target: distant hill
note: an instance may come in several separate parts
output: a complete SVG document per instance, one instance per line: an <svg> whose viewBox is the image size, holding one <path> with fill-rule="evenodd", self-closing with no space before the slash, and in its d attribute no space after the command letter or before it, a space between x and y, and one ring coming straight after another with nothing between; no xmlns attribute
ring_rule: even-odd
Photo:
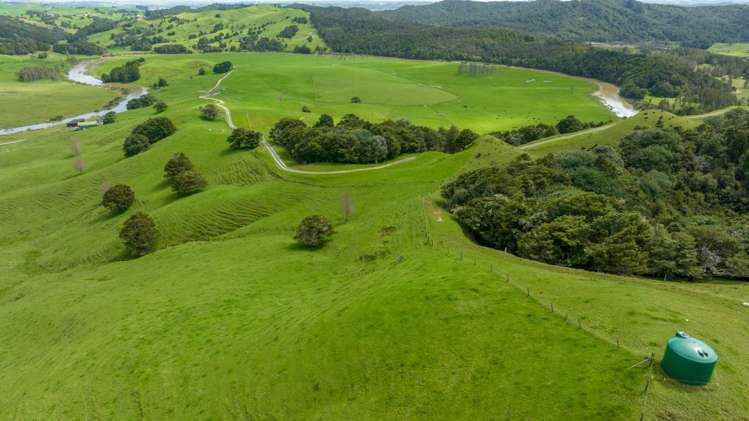
<svg viewBox="0 0 749 421"><path fill-rule="evenodd" d="M15 18L4 16L0 16L0 54L25 54L40 50L46 50L59 41L65 39L66 34L59 30L27 23Z"/></svg>
<svg viewBox="0 0 749 421"><path fill-rule="evenodd" d="M749 5L708 6L690 7L644 3L633 0L587 0L571 1L541 0L525 2L479 2L455 0L447 0L429 5L407 6L392 11L380 12L384 17L404 19L423 24L460 27L465 26L499 26L532 33L557 36L567 40L609 42L639 42L648 41L681 43L686 46L705 48L716 42L733 42L749 40Z"/></svg>

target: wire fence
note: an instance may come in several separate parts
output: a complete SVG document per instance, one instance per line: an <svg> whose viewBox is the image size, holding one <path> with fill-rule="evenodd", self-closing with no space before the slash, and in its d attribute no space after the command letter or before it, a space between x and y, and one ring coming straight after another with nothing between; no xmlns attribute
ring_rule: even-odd
<svg viewBox="0 0 749 421"><path fill-rule="evenodd" d="M498 277L500 281L515 288L523 293L527 298L532 300L542 307L547 308L564 322L572 325L599 339L616 346L619 349L624 349L622 345L623 341L618 337L614 337L602 333L593 327L594 324L587 317L584 324L582 316L572 316L566 312L562 312L558 306L556 308L552 301L544 299L542 295L538 294L534 294L530 287L515 282L510 274L495 270L495 265L489 262L487 270ZM655 353L650 353L646 358L626 369L645 368L645 378L643 390L641 394L642 400L640 411L640 421L644 421L646 418L648 395L652 384L653 374L653 368L655 360ZM471 258L466 258L463 250L452 251L449 247L443 246L448 256L458 261L479 266L479 259L475 255ZM426 244L434 248L434 243L430 234L427 239ZM627 352L634 353L630 348Z"/></svg>

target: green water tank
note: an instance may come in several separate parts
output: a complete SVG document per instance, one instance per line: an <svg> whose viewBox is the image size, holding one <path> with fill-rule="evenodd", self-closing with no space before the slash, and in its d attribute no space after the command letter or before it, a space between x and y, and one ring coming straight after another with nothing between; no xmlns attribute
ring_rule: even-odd
<svg viewBox="0 0 749 421"><path fill-rule="evenodd" d="M707 344L695 338L690 337L687 333L680 331L668 341L664 356L661 365L664 371L671 377L683 383L694 385L703 385L709 383L718 359L716 352Z"/></svg>

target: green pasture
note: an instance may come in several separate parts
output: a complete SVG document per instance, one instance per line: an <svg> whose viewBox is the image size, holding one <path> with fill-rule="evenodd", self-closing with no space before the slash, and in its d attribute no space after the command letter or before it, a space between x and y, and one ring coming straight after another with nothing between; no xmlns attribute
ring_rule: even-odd
<svg viewBox="0 0 749 421"><path fill-rule="evenodd" d="M52 81L18 82L15 74L25 66L58 65L70 68L65 62L64 56L50 53L47 59L40 59L35 56L14 56L0 55L0 121L0 128L13 127L46 121L60 115L68 117L95 110L100 109L112 99L117 96L116 92L110 90L73 84L64 79L64 70L62 80Z"/></svg>
<svg viewBox="0 0 749 421"><path fill-rule="evenodd" d="M749 43L716 43L711 46L708 51L718 54L740 57L749 57Z"/></svg>
<svg viewBox="0 0 749 421"><path fill-rule="evenodd" d="M198 42L198 38L190 39L190 35L198 35L202 31L207 38L213 38L220 33L226 35L222 41L226 44L227 48L238 47L241 38L245 37L250 29L260 30L259 37L276 38L279 32L289 25L295 25L300 29L292 39L280 38L286 45L289 51L299 45L307 45L312 51L319 46L324 49L325 45L311 24L300 24L292 22L293 17L309 17L308 13L300 9L287 8L268 4L261 4L243 8L227 10L213 10L182 13L174 16L185 21L180 24L169 24L168 19L162 20L139 20L135 22L135 26L145 29L152 29L154 34L167 38L170 43L178 43L190 48ZM116 28L112 30L92 35L88 40L104 47L113 47L114 52L123 50L112 45L111 38L112 33L122 32L123 28ZM224 29L217 32L212 32L215 24L224 24ZM308 42L308 36L313 39Z"/></svg>
<svg viewBox="0 0 749 421"><path fill-rule="evenodd" d="M415 155L416 160L380 171L335 175L298 175L279 171L264 148L248 152L228 152L226 123L200 120L198 108L208 102L197 98L215 85L219 75L197 76L197 69L229 58L237 68L216 95L231 108L235 123L266 131L280 116L298 116L313 122L324 111L338 118L349 111L373 120L402 117L431 126L454 124L485 132L537 121L552 122L570 113L588 121L612 118L589 94L594 88L589 82L521 69L501 68L494 75L477 78L457 75L457 64L354 57L311 57L287 54L227 54L145 58L142 85L164 76L170 85L154 93L170 105L164 115L173 120L179 131L138 156L123 159L122 142L135 125L154 115L150 108L120 114L116 123L79 132L57 128L0 139L27 141L0 147L0 367L0 418L35 419L561 419L639 420L642 409L647 420L745 420L749 314L740 302L749 300L749 284L728 282L680 283L605 275L544 265L475 245L441 206L438 188L462 171L490 164L501 165L524 151L485 137L469 150L455 155L433 152ZM705 388L684 387L667 380L655 365L647 402L641 397L649 371L632 367L653 352L658 360L668 338L680 328L711 343L721 356L713 383ZM138 210L153 215L161 235L156 253L129 261L116 234L124 220ZM163 164L176 152L185 152L210 183L206 191L184 198L175 197L163 179ZM551 152L613 142L636 125L655 124L662 114L664 124L699 124L660 113L646 113L594 134L546 144ZM310 213L328 216L338 232L324 248L314 251L299 248L292 238L295 225ZM133 186L138 200L125 214L112 216L99 205L103 189L118 182ZM72 142L79 142L86 168L81 175L73 168ZM344 193L354 198L354 216L344 221L340 203ZM106 60L97 73L127 59ZM362 104L348 103L353 94L362 97Z"/></svg>
<svg viewBox="0 0 749 421"><path fill-rule="evenodd" d="M151 84L160 76L170 80L198 80L197 71L202 65L209 70L216 61L231 60L237 70L220 85L221 97L233 111L235 122L267 131L279 118L286 116L298 117L312 124L323 112L339 118L349 112L374 121L405 118L413 122L434 127L467 127L479 132L508 129L537 122L554 123L570 114L586 121L606 121L615 117L590 94L597 89L592 82L550 73L510 67L497 67L496 73L477 77L457 74L458 63L407 60L354 56L315 56L269 53L181 55L167 57L148 55L142 69L145 78L138 83ZM94 71L99 75L132 57L108 60ZM350 99L355 96L361 97L362 103L352 104ZM302 113L303 106L308 106L312 113Z"/></svg>

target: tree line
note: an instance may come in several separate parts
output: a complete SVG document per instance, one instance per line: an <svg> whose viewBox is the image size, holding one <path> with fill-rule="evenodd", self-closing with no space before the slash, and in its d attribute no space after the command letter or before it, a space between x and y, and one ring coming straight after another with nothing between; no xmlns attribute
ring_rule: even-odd
<svg viewBox="0 0 749 421"><path fill-rule="evenodd" d="M512 145L517 146L525 144L542 138L549 137L561 134L571 133L587 129L602 126L608 122L584 122L578 119L574 116L570 115L562 119L555 125L551 125L542 123L524 126L507 131L496 131L489 134Z"/></svg>
<svg viewBox="0 0 749 421"><path fill-rule="evenodd" d="M313 126L309 126L301 120L289 118L283 118L276 123L270 133L271 139L285 148L296 161L301 163L324 162L351 163L376 163L395 158L404 153L418 153L433 150L454 153L464 150L477 139L478 135L468 129L461 130L455 127L435 129L415 125L404 119L395 121L387 120L380 123L371 123L353 114L347 114L336 124L331 116L323 114Z"/></svg>
<svg viewBox="0 0 749 421"><path fill-rule="evenodd" d="M535 160L524 154L505 167L489 167L465 173L443 187L442 192L452 213L482 243L523 257L557 265L614 273L693 279L716 277L749 278L749 111L735 110L691 130L666 128L661 119L654 129L637 130L626 136L617 147L599 145L588 149L548 156Z"/></svg>

